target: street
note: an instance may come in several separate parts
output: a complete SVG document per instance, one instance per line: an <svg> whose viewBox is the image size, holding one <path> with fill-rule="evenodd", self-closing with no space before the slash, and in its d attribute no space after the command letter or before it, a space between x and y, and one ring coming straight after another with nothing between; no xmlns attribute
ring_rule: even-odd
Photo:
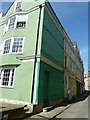
<svg viewBox="0 0 90 120"><path fill-rule="evenodd" d="M58 118L88 118L88 98L87 98L83 101L81 101L74 104L69 108L60 114L55 117Z"/></svg>
<svg viewBox="0 0 90 120"><path fill-rule="evenodd" d="M37 119L36 118L40 119L40 118L45 120L48 119L48 120L51 119L56 119L54 118L58 119L59 117L60 120L64 120L64 118L90 118L88 117L89 113L89 108L88 110L89 106L90 102L89 104L90 100L90 94L87 98L83 98L83 97L79 100L70 104L57 107L49 111L45 112L45 111L38 114L37 114L23 120L28 120L33 118Z"/></svg>

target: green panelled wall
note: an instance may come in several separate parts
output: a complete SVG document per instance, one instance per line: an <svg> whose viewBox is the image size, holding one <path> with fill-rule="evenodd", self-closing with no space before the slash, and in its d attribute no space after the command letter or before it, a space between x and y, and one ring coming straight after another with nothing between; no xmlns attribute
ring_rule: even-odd
<svg viewBox="0 0 90 120"><path fill-rule="evenodd" d="M41 62L40 65L40 74L39 72L40 76L39 85L38 90L39 88L39 93L38 100L39 98L39 103L46 103L52 101L59 100L64 98L64 71L61 71L43 62ZM53 21L52 20L46 11L45 9L44 11L44 18L43 29L42 40L41 55L42 55L52 61L56 64L63 68L64 66L64 44L63 37Z"/></svg>
<svg viewBox="0 0 90 120"><path fill-rule="evenodd" d="M64 73L48 65L43 62L41 62L40 67L40 74L39 89L39 98L38 96L39 100L39 103L45 103L56 100L63 99L64 95L64 89L63 91L64 87L63 85L64 81Z"/></svg>
<svg viewBox="0 0 90 120"><path fill-rule="evenodd" d="M43 34L42 43L42 47L41 52L42 50L41 54L42 54L54 62L62 67L64 66L64 44L63 37L53 21L52 20L46 11L44 13L44 19Z"/></svg>

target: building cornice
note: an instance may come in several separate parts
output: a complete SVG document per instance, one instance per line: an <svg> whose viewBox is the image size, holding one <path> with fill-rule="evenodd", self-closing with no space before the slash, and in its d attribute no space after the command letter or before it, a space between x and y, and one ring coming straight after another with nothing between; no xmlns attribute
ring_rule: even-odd
<svg viewBox="0 0 90 120"><path fill-rule="evenodd" d="M36 55L38 56L33 55L33 56L19 57L16 58L19 59L23 62L35 61L35 57L38 59L36 60L40 60L45 63L61 71L63 71L65 69L63 68L59 65L50 60L44 56L42 55Z"/></svg>

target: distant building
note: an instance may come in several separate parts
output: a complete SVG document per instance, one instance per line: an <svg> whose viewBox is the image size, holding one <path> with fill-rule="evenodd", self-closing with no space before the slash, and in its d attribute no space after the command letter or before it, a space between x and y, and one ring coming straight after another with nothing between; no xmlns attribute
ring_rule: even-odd
<svg viewBox="0 0 90 120"><path fill-rule="evenodd" d="M84 77L85 89L85 91L90 91L90 78L87 73L86 75L85 73Z"/></svg>
<svg viewBox="0 0 90 120"><path fill-rule="evenodd" d="M81 58L79 50L76 42L71 42L69 38L70 37L66 37L64 40L64 68L65 66L64 73L64 93L66 98L68 96L67 92L69 88L70 89L72 93L73 97L78 96L83 93L84 89L84 69L83 62Z"/></svg>

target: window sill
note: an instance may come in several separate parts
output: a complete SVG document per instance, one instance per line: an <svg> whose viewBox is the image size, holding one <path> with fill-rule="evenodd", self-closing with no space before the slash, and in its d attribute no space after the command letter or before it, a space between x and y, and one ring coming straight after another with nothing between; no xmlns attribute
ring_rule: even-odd
<svg viewBox="0 0 90 120"><path fill-rule="evenodd" d="M15 30L18 29L16 30L20 29L18 30L22 29L20 30L25 29L27 28L25 27L21 27L19 28L15 28L9 29L3 33L3 36L8 32L12 30Z"/></svg>
<svg viewBox="0 0 90 120"><path fill-rule="evenodd" d="M0 54L1 55L23 55L23 53L7 53L5 54Z"/></svg>
<svg viewBox="0 0 90 120"><path fill-rule="evenodd" d="M12 89L14 89L14 87L12 86L0 86L0 88Z"/></svg>

